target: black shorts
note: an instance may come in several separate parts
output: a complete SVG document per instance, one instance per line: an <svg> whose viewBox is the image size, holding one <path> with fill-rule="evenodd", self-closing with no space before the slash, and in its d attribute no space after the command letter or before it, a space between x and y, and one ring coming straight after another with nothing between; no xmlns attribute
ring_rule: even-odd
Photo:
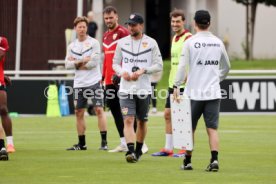
<svg viewBox="0 0 276 184"><path fill-rule="evenodd" d="M7 91L7 90L6 86L1 85L0 88L0 90Z"/></svg>
<svg viewBox="0 0 276 184"><path fill-rule="evenodd" d="M195 130L199 119L203 113L203 115L206 127L209 128L217 129L218 128L219 120L220 102L222 100L218 99L214 99L216 100L200 101L191 100L191 104L192 120L192 126L193 130Z"/></svg>
<svg viewBox="0 0 276 184"><path fill-rule="evenodd" d="M105 100L107 107L110 107L112 104L113 103L119 104L118 89L119 88L112 84L108 85L106 85L105 88ZM118 108L120 108L119 106Z"/></svg>
<svg viewBox="0 0 276 184"><path fill-rule="evenodd" d="M120 104L123 117L130 116L138 117L136 118L144 122L148 121L148 117L149 107L150 102L151 94L145 95L134 95L124 94L120 94Z"/></svg>
<svg viewBox="0 0 276 184"><path fill-rule="evenodd" d="M88 87L78 88L74 88L74 103L75 109L78 109L87 108L87 101L91 99L93 106L102 107L103 107L103 91L102 87L100 83L97 83L93 85Z"/></svg>
<svg viewBox="0 0 276 184"><path fill-rule="evenodd" d="M173 94L174 90L173 88L168 88L168 91L166 101L165 108L171 108L170 97L171 94ZM184 91L184 88L180 88L180 94L182 95Z"/></svg>

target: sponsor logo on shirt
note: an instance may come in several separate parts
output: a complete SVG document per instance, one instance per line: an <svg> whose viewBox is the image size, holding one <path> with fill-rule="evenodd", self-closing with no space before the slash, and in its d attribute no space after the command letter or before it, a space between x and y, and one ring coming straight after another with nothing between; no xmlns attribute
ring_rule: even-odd
<svg viewBox="0 0 276 184"><path fill-rule="evenodd" d="M197 65L202 65L202 61L200 59L197 63Z"/></svg>
<svg viewBox="0 0 276 184"><path fill-rule="evenodd" d="M208 47L220 47L220 44L218 43L202 43L196 42L194 45L195 48Z"/></svg>
<svg viewBox="0 0 276 184"><path fill-rule="evenodd" d="M114 35L113 33L113 40L117 40L116 39L118 35L116 32Z"/></svg>
<svg viewBox="0 0 276 184"><path fill-rule="evenodd" d="M130 59L125 57L124 60L123 58L124 63L130 63L128 62L132 63L134 62L137 63L147 63L147 59Z"/></svg>
<svg viewBox="0 0 276 184"><path fill-rule="evenodd" d="M218 65L218 60L206 60L205 63L205 65Z"/></svg>
<svg viewBox="0 0 276 184"><path fill-rule="evenodd" d="M148 43L146 42L142 42L142 44L143 48L147 48L148 47Z"/></svg>
<svg viewBox="0 0 276 184"><path fill-rule="evenodd" d="M194 45L195 48L200 48L201 46L202 45L198 42L197 41Z"/></svg>

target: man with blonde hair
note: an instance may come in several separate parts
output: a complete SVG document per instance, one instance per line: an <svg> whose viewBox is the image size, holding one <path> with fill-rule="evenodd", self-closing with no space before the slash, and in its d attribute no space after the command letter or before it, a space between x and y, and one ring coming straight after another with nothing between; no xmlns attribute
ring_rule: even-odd
<svg viewBox="0 0 276 184"><path fill-rule="evenodd" d="M76 31L77 35L77 39L75 40L68 46L65 65L67 69L75 69L74 88L74 96L75 112L77 123L76 123L78 135L79 142L66 150L87 150L85 138L86 125L84 115L86 108L88 99L91 98L98 120L98 126L100 130L101 138L102 138L101 143L100 150L107 150L107 123L105 114L103 108L103 92L100 81L101 81L100 60L100 46L99 42L95 39L87 35L88 21L86 17L77 17L74 21L74 27Z"/></svg>

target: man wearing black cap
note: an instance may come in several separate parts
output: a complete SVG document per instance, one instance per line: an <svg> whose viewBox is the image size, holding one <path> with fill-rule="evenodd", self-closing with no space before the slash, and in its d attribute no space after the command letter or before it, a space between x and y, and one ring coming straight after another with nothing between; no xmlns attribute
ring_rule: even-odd
<svg viewBox="0 0 276 184"><path fill-rule="evenodd" d="M179 101L179 87L183 82L187 74L187 78L186 87L184 91L185 95L191 100L192 122L193 133L194 133L200 116L203 114L204 119L209 139L209 143L211 152L211 158L210 163L206 169L206 171L219 171L218 158L219 141L217 132L219 121L219 114L221 94L220 82L225 79L229 71L230 67L229 59L222 41L208 31L211 19L209 12L204 10L200 10L195 13L194 21L195 19L195 29L197 33L188 40L186 42L183 48L177 73L174 85L174 100ZM181 168L185 170L192 170L191 158L192 156L192 150L188 150ZM189 72L185 71L188 67Z"/></svg>
<svg viewBox="0 0 276 184"><path fill-rule="evenodd" d="M130 15L130 16L127 22L128 28L130 35L119 40L118 42L113 60L113 68L116 73L121 76L120 87L119 89L121 110L124 117L124 134L126 139L128 150L129 150L126 155L126 161L130 163L134 163L138 161L142 154L141 150L143 145L147 130L148 113L149 109L150 97L152 93L150 78L150 74L162 71L163 67L163 63L159 48L155 40L143 33L144 22L143 18L140 14L134 13ZM135 134L133 127L135 116L137 119L137 134ZM136 149L133 147L136 139Z"/></svg>

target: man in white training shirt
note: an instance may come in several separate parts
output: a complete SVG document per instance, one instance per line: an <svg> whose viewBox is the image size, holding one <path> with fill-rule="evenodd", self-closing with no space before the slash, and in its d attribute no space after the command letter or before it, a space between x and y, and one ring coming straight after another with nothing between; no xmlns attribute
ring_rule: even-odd
<svg viewBox="0 0 276 184"><path fill-rule="evenodd" d="M108 150L106 137L107 135L107 126L106 117L104 113L103 106L103 91L100 83L102 76L100 70L100 46L99 42L95 39L87 35L88 21L86 17L77 17L74 21L74 27L76 31L77 35L77 39L70 44L67 49L66 61L65 65L67 69L75 69L74 88L74 99L76 119L77 121L76 123L79 142L66 150L87 150L85 138L86 123L85 125L84 115L86 108L88 99L91 98L93 103L94 109L98 118L98 127L99 127L102 140L101 143L100 150Z"/></svg>
<svg viewBox="0 0 276 184"><path fill-rule="evenodd" d="M147 130L148 113L151 94L152 92L150 78L150 74L162 71L163 67L163 63L159 48L156 41L143 33L144 23L143 17L139 14L133 12L130 16L127 22L128 28L130 35L119 40L118 42L113 60L113 68L116 73L121 76L120 88L119 89L121 110L124 117L124 134L126 139L128 150L126 154L126 161L130 163L134 163L138 161L142 154L141 150L143 145ZM133 127L135 116L137 119L137 133L135 134ZM136 149L133 147L136 139Z"/></svg>
<svg viewBox="0 0 276 184"><path fill-rule="evenodd" d="M207 171L219 171L218 158L219 140L217 131L219 122L219 116L221 93L220 82L225 79L229 71L230 67L229 59L222 41L208 31L210 24L210 20L211 18L209 12L204 10L200 10L195 13L194 21L195 19L195 29L197 33L185 42L182 53L174 85L174 100L179 101L179 87L183 82L186 75L188 76L184 92L191 100L192 122L193 136L199 119L202 114L203 115L209 139L209 143L211 152L211 160L206 170ZM187 152L181 168L185 170L192 170L191 158L192 156L192 150L187 150Z"/></svg>

